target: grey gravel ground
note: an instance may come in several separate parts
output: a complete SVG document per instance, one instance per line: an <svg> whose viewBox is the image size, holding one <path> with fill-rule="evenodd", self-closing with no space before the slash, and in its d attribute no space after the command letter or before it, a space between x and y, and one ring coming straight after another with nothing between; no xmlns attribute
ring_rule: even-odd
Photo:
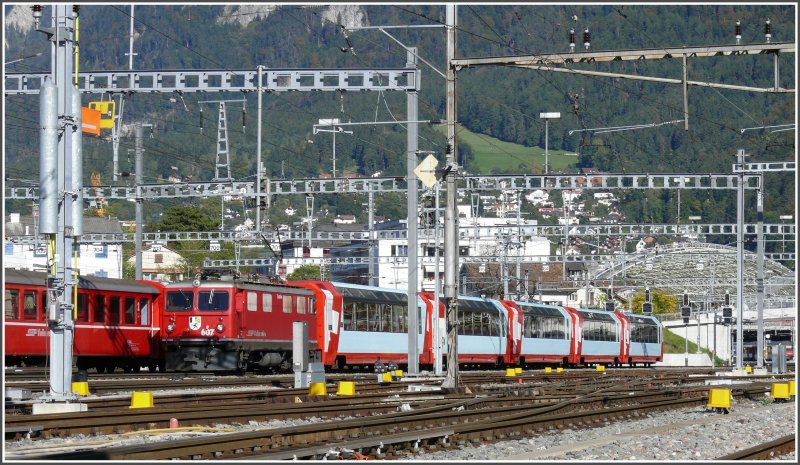
<svg viewBox="0 0 800 465"><path fill-rule="evenodd" d="M706 461L796 432L796 403L774 403L766 396L762 401L734 400L730 415L726 415L709 411L702 407L693 407L670 412L655 413L641 419L615 423L589 429L556 431L518 440L509 440L439 452L415 454L404 459L423 461L549 461L557 460L576 461ZM16 459L53 452L167 441L228 432L278 428L322 421L316 417L303 420L271 421L262 422L252 421L247 424L222 425L131 433L119 435L91 435L37 440L5 441L4 459ZM795 462L795 453L775 459Z"/></svg>
<svg viewBox="0 0 800 465"><path fill-rule="evenodd" d="M702 407L685 408L677 411L654 413L643 419L610 424L590 429L554 431L519 440L510 440L487 444L466 446L458 450L418 454L408 458L413 460L480 461L498 460L519 461L551 461L556 460L579 461L683 461L692 460L707 461L796 432L796 403L773 403L766 397L764 401L734 400L730 414L715 413ZM775 459L796 462L793 453Z"/></svg>

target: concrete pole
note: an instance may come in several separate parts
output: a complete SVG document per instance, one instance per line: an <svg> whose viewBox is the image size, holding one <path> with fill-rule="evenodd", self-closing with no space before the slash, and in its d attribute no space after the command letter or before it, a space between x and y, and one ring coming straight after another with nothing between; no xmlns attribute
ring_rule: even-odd
<svg viewBox="0 0 800 465"><path fill-rule="evenodd" d="M446 109L447 130L446 167L449 171L446 175L446 197L444 249L445 269L445 277L444 290L447 324L447 341L448 345L447 370L445 378L442 384L443 388L455 388L460 384L458 366L457 349L458 319L457 275L458 269L458 253L456 176L458 172L456 146L456 134L455 127L457 119L456 102L455 68L451 64L451 60L455 58L456 22L456 4L446 4L447 43L446 45L447 63Z"/></svg>
<svg viewBox="0 0 800 465"><path fill-rule="evenodd" d="M418 240L417 236L418 224L418 186L417 177L414 171L417 164L418 138L418 88L420 83L416 82L415 90L407 92L407 118L409 122L407 132L407 217L408 239L408 361L407 371L411 375L419 374L419 351L418 342L419 324L417 300L418 288ZM406 68L417 69L417 55L415 47L408 47L407 52L407 59Z"/></svg>
<svg viewBox="0 0 800 465"><path fill-rule="evenodd" d="M503 299L509 299L509 292L508 259L509 237L508 233L503 233L503 247L504 253L502 265L502 272L501 270L503 285Z"/></svg>
<svg viewBox="0 0 800 465"><path fill-rule="evenodd" d="M133 54L134 31L134 5L131 5L130 23L129 34L129 70L133 70L133 59L134 53Z"/></svg>
<svg viewBox="0 0 800 465"><path fill-rule="evenodd" d="M763 183L763 175L759 175L759 188L757 192L757 276L756 280L757 316L757 367L764 367L764 323L763 319L764 301L764 262L763 211L763 202L764 198Z"/></svg>
<svg viewBox="0 0 800 465"><path fill-rule="evenodd" d="M548 172L548 158L549 153L548 150L549 128L549 119L546 118L545 121L546 128L545 143L545 162L544 173L547 174Z"/></svg>
<svg viewBox="0 0 800 465"><path fill-rule="evenodd" d="M368 243L369 253L369 282L371 286L378 286L378 265L374 248L376 243L374 235L374 195L372 182L369 185L368 200L368 205L369 239Z"/></svg>
<svg viewBox="0 0 800 465"><path fill-rule="evenodd" d="M260 198L262 173L261 152L262 126L262 80L263 68L260 64L257 69L258 76L257 99L257 145L256 150L257 154L257 177L255 186L256 188L256 231L261 232L261 220L260 209L261 211ZM267 202L269 203L269 197L267 197Z"/></svg>
<svg viewBox="0 0 800 465"><path fill-rule="evenodd" d="M688 98L688 68L687 57L685 53L682 58L683 58L683 92L684 114L685 130L688 131L689 127Z"/></svg>
<svg viewBox="0 0 800 465"><path fill-rule="evenodd" d="M143 227L143 199L139 194L139 190L143 180L143 127L141 123L136 123L134 128L135 140L135 186L137 195L135 206L135 279L143 279L142 275Z"/></svg>
<svg viewBox="0 0 800 465"><path fill-rule="evenodd" d="M736 169L738 173L737 206L737 249L736 253L737 265L737 298L736 305L737 309L736 316L736 368L743 368L743 363L742 359L743 351L743 324L744 298L743 292L744 268L744 199L745 195L744 184L744 164L745 152L742 148L737 151L737 158Z"/></svg>
<svg viewBox="0 0 800 465"><path fill-rule="evenodd" d="M435 224L434 228L435 260L434 313L432 320L434 327L433 333L435 337L433 345L434 355L434 375L439 376L443 375L442 360L444 327L439 317L441 286L439 272L439 266L440 262L439 257L439 192L440 184L437 180L435 187Z"/></svg>

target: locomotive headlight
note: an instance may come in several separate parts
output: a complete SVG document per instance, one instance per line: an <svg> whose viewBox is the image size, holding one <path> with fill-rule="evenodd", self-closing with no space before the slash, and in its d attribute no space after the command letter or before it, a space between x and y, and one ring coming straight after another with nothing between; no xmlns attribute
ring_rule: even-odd
<svg viewBox="0 0 800 465"><path fill-rule="evenodd" d="M221 323L219 323L216 327L216 331L220 333L224 331L224 325Z"/></svg>
<svg viewBox="0 0 800 465"><path fill-rule="evenodd" d="M170 333L174 331L175 327L174 322L173 324L172 322L168 324L166 328L167 332Z"/></svg>

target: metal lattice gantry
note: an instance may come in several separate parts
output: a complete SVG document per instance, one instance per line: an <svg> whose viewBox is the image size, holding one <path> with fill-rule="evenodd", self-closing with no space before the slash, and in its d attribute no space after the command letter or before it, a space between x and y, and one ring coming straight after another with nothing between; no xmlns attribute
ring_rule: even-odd
<svg viewBox="0 0 800 465"><path fill-rule="evenodd" d="M560 225L509 225L480 226L479 230L486 233L485 237L495 237L497 231L514 227L522 236L563 237L565 228L569 228L569 233L571 237L590 236L674 236L691 235L695 236L724 235L735 235L737 231L737 224L610 224ZM143 232L144 242L191 241L256 241L303 240L308 238L307 231L230 231L177 231ZM311 238L316 241L350 241L369 240L369 231L314 231ZM133 233L86 233L82 236L84 243L114 244L134 241ZM764 235L789 236L788 242L794 242L795 224L762 224ZM407 229L387 229L373 231L373 238L378 239L407 239ZM7 239L19 244L32 244L38 242L34 234L16 234L11 232L6 235ZM484 239L484 235L472 236L473 226L460 226L459 236L466 236ZM757 224L745 224L745 234L752 235L757 234ZM432 240L434 232L428 230L421 230L419 239Z"/></svg>
<svg viewBox="0 0 800 465"><path fill-rule="evenodd" d="M706 295L712 296L711 301L720 301L722 296L727 292L734 296L736 292L736 248L731 246L691 241L656 246L639 253L630 253L616 256L614 260L607 261L597 268L592 275L594 280L610 280L630 286L658 288L675 295L688 292L692 300L705 301ZM767 259L764 262L765 275L764 284L765 294L768 299L788 300L794 298L796 285L796 276L795 272L776 261ZM755 306L757 282L757 257L755 253L745 251L744 284L745 303L751 307Z"/></svg>
<svg viewBox="0 0 800 465"><path fill-rule="evenodd" d="M84 188L84 199L153 199L175 197L201 197L229 195L263 196L293 194L311 195L318 194L350 193L360 194L390 192L407 192L406 177L395 177L314 179L269 180L270 188L267 192L256 193L255 181L171 183L163 184L144 184L137 186L96 186ZM561 189L675 189L738 190L739 174L700 174L605 174L586 175L524 175L464 176L458 179L458 189L463 192L510 190ZM5 187L5 199L38 199L38 186ZM744 178L743 187L747 190L760 189L760 176L751 175Z"/></svg>
<svg viewBox="0 0 800 465"><path fill-rule="evenodd" d="M258 69L222 70L107 71L80 72L78 78L78 90L82 93L157 93L224 92L228 91L257 92L260 78L263 90L273 92L300 91L334 91L339 90L354 91L403 90L409 91L418 90L420 70L403 68L366 69L277 69L263 68L260 76ZM6 73L4 95L38 94L43 80L50 73Z"/></svg>

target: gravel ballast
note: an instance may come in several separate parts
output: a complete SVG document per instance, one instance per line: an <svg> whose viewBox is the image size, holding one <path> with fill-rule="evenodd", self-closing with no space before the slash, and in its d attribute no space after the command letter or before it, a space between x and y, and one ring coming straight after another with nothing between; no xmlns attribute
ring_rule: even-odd
<svg viewBox="0 0 800 465"><path fill-rule="evenodd" d="M699 406L666 412L652 413L640 419L616 422L593 428L581 429L567 429L542 433L532 437L457 447L444 451L418 453L405 456L401 460L447 461L551 461L555 460L582 461L662 461L711 460L796 432L796 403L773 403L767 395L762 401L734 400L730 414L718 413ZM13 459L59 451L93 449L112 446L140 444L173 440L238 431L263 430L325 421L318 418L308 418L303 420L271 421L232 425L219 424L205 428L195 427L172 431L162 430L114 435L80 435L75 437L35 440L5 441L5 459ZM775 459L795 462L795 452Z"/></svg>
<svg viewBox="0 0 800 465"><path fill-rule="evenodd" d="M772 403L767 397L764 401L734 400L730 414L715 413L703 406L650 414L642 419L611 423L604 426L586 429L568 429L548 432L532 437L516 440L507 440L436 452L416 454L405 458L413 460L474 461L505 460L530 461L550 461L554 460L585 461L655 461L710 460L794 433L797 415L795 403ZM794 462L796 454L792 453L776 459Z"/></svg>

